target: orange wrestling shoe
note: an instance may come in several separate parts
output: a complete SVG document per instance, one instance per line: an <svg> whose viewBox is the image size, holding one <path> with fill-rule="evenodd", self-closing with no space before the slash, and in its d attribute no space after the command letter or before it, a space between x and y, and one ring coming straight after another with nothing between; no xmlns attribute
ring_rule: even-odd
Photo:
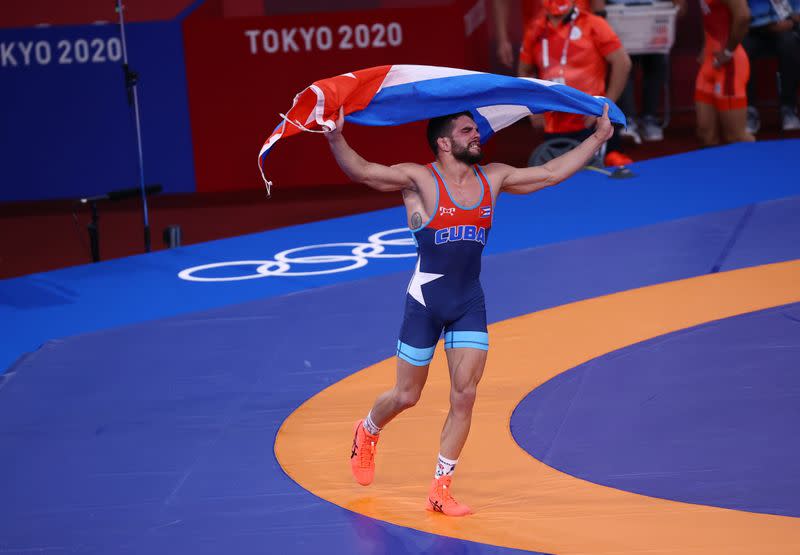
<svg viewBox="0 0 800 555"><path fill-rule="evenodd" d="M472 512L469 507L455 500L450 494L451 476L443 476L438 478L434 478L428 495L427 510L441 513L448 516L465 516Z"/></svg>
<svg viewBox="0 0 800 555"><path fill-rule="evenodd" d="M356 422L354 429L354 434L350 462L353 475L358 483L365 486L370 484L374 479L375 465L374 458L379 437L369 433L363 428L363 419Z"/></svg>

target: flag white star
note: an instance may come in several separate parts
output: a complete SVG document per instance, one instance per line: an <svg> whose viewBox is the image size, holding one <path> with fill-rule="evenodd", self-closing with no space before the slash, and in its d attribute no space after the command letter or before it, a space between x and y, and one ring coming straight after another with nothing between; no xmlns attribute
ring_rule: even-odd
<svg viewBox="0 0 800 555"><path fill-rule="evenodd" d="M422 291L422 285L443 277L443 274L428 273L420 271L421 257L418 258L414 274L408 288L408 294L424 306L426 306L425 300Z"/></svg>

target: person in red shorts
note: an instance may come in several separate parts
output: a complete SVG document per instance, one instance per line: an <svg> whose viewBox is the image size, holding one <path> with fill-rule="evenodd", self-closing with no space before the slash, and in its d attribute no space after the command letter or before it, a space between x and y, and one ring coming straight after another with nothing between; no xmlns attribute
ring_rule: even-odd
<svg viewBox="0 0 800 555"><path fill-rule="evenodd" d="M705 41L702 57L702 62L696 81L695 97L698 138L704 146L712 146L721 142L751 142L756 139L746 129L747 100L746 89L750 70L748 58L741 44L749 29L750 13L746 0L701 0Z"/></svg>
<svg viewBox="0 0 800 555"><path fill-rule="evenodd" d="M520 54L518 75L522 77L535 77L568 85L591 95L604 96L616 102L624 89L631 66L631 61L615 32L603 18L581 11L575 4L574 0L544 0L544 12L528 24ZM566 137L581 141L591 134L594 120L581 115L557 112L549 112L544 115L545 138ZM605 163L610 166L623 165L632 161L618 151L619 135L615 133L608 145L609 151Z"/></svg>

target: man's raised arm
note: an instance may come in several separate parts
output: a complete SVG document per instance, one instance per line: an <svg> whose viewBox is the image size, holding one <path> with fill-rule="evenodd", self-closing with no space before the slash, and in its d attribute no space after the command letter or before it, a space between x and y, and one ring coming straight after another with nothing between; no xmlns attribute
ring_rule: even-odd
<svg viewBox="0 0 800 555"><path fill-rule="evenodd" d="M367 161L351 148L343 136L342 132L344 125L344 112L340 110L336 129L326 134L332 153L342 171L353 181L364 184L377 190L385 192L416 188L416 184L410 176L403 168L409 164L399 164L391 167Z"/></svg>
<svg viewBox="0 0 800 555"><path fill-rule="evenodd" d="M540 166L524 168L518 168L497 164L497 173L500 178L500 191L518 194L530 193L560 183L584 167L594 154L613 134L613 128L608 118L608 105L605 104L602 116L597 119L595 132L574 149Z"/></svg>

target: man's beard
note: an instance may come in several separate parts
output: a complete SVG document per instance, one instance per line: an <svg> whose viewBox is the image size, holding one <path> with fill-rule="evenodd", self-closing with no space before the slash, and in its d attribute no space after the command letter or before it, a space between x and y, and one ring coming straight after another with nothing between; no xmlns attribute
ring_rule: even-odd
<svg viewBox="0 0 800 555"><path fill-rule="evenodd" d="M481 161L483 154L479 144L478 146L479 149L477 153L473 153L468 146L463 148L456 147L452 149L452 154L456 159L465 163L469 165L475 164Z"/></svg>

